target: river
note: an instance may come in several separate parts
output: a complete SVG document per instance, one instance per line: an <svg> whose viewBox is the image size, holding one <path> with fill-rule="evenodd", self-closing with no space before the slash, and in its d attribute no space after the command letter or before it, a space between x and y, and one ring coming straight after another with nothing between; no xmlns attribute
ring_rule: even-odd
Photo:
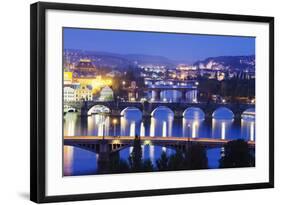
<svg viewBox="0 0 281 205"><path fill-rule="evenodd" d="M240 119L234 119L231 113L226 109L220 109L214 114L212 119L205 119L204 113L199 108L191 108L183 114L183 118L175 118L173 113L168 107L160 107L153 111L151 119L142 119L142 114L138 109L129 107L122 112L122 117L112 117L108 115L100 114L94 114L85 118L80 117L77 113L67 113L64 117L64 136L77 136L81 135L96 136L136 136L159 136L164 137L169 136L178 137L207 138L236 139L241 138L245 140L255 140L255 119L247 116ZM97 162L98 154L80 148L68 146L64 146L64 175L82 175L95 174L98 168ZM153 165L156 165L156 161L164 150L169 155L173 154L175 151L169 148L150 145L142 145L143 159L151 159ZM220 148L207 149L208 165L209 168L218 168L221 152ZM124 149L119 152L121 159L127 160L133 147Z"/></svg>

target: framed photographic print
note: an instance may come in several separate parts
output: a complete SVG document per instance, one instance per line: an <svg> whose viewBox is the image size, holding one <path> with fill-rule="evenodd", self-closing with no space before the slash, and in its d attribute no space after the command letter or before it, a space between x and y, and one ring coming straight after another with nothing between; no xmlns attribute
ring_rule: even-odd
<svg viewBox="0 0 281 205"><path fill-rule="evenodd" d="M47 202L115 198L232 190L266 188L273 188L274 182L274 17L268 17L132 8L39 2L31 5L31 200L39 203Z"/></svg>

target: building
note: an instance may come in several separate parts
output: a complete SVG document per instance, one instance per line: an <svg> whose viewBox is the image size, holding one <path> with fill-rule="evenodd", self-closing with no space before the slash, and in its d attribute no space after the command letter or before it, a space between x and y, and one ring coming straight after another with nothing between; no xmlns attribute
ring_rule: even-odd
<svg viewBox="0 0 281 205"><path fill-rule="evenodd" d="M93 99L92 90L90 89L85 85L81 85L80 88L76 89L75 92L75 100L78 101L92 101Z"/></svg>
<svg viewBox="0 0 281 205"><path fill-rule="evenodd" d="M109 78L102 78L101 76L98 76L94 77L77 77L73 78L73 82L78 83L82 85L92 86L92 91L94 92L101 89L102 88L106 86L111 86L112 84L112 80Z"/></svg>
<svg viewBox="0 0 281 205"><path fill-rule="evenodd" d="M71 84L73 79L73 73L71 72L64 72L64 84L67 85Z"/></svg>
<svg viewBox="0 0 281 205"><path fill-rule="evenodd" d="M71 101L75 101L75 89L74 89L70 87L64 87L64 101L67 102Z"/></svg>
<svg viewBox="0 0 281 205"><path fill-rule="evenodd" d="M114 96L113 90L108 86L105 86L105 87L101 89L100 93L100 97L99 100L104 101L112 101Z"/></svg>
<svg viewBox="0 0 281 205"><path fill-rule="evenodd" d="M80 59L80 60L75 67L75 73L79 74L77 75L80 76L95 76L97 70L95 66L93 65L91 60L89 59Z"/></svg>
<svg viewBox="0 0 281 205"><path fill-rule="evenodd" d="M118 71L114 70L106 74L107 77L113 78L117 76L117 77L122 75L122 73Z"/></svg>

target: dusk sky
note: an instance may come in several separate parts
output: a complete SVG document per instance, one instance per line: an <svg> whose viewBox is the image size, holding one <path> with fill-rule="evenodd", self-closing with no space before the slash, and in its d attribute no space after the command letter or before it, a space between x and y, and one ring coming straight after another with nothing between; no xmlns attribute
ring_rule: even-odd
<svg viewBox="0 0 281 205"><path fill-rule="evenodd" d="M149 32L116 31L110 30L80 29L66 28L64 30L64 49L80 49L84 50L108 52L123 54L141 54L163 56L173 60L179 60L191 62L204 59L208 57L244 55L255 55L255 38L251 37L239 37L225 36L205 35L183 34L177 34Z"/></svg>

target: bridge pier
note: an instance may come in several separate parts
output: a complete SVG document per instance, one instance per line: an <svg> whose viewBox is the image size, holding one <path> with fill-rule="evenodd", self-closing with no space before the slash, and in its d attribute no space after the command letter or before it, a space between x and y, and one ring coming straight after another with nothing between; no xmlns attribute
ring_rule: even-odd
<svg viewBox="0 0 281 205"><path fill-rule="evenodd" d="M85 101L82 103L81 112L81 116L88 116L88 108L87 101Z"/></svg>
<svg viewBox="0 0 281 205"><path fill-rule="evenodd" d="M161 97L160 96L161 90L152 90L152 99L155 101L159 101Z"/></svg>
<svg viewBox="0 0 281 205"><path fill-rule="evenodd" d="M97 171L100 173L107 173L109 169L110 158L110 154L109 143L108 145L107 141L103 140L102 141L100 145L100 147L98 160L97 164L98 163L99 170Z"/></svg>

